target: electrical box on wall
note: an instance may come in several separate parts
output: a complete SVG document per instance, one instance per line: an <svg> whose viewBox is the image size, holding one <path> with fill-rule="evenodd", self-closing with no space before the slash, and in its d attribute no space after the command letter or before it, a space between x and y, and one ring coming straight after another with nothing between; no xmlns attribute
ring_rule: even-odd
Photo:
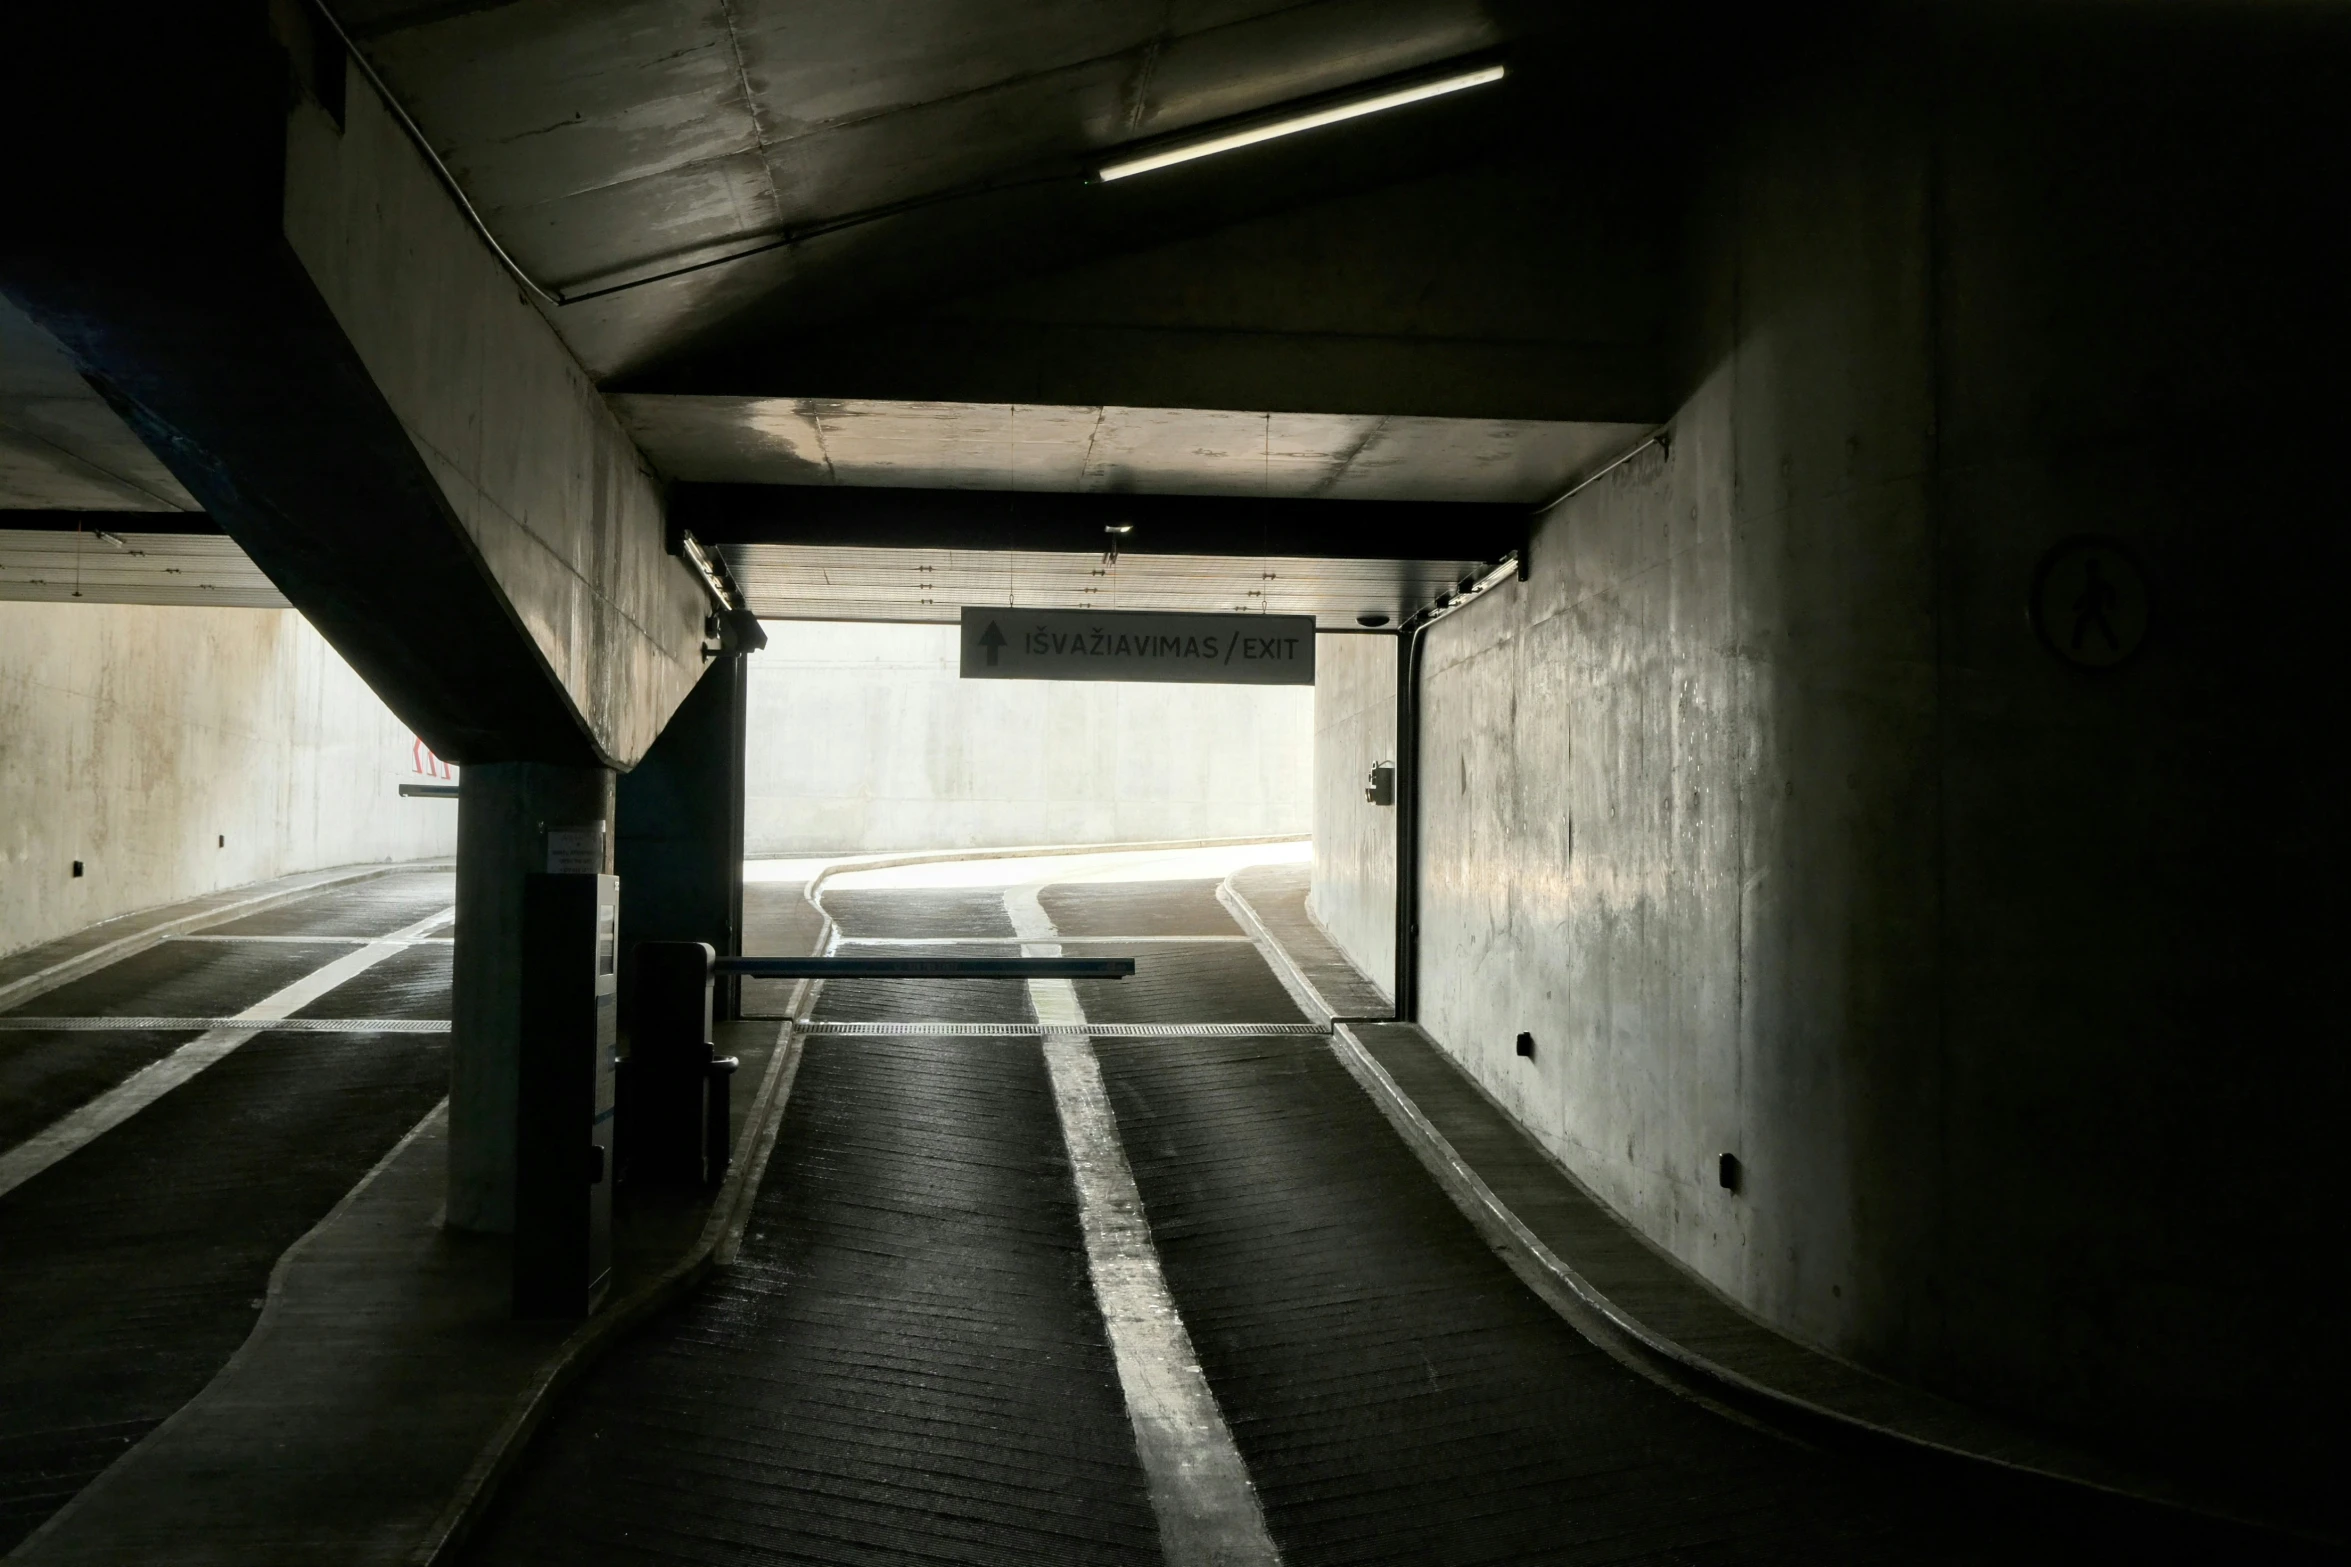
<svg viewBox="0 0 2351 1567"><path fill-rule="evenodd" d="M1396 765L1391 761L1382 761L1374 764L1367 775L1363 797L1366 802L1376 806L1391 807L1395 804Z"/></svg>

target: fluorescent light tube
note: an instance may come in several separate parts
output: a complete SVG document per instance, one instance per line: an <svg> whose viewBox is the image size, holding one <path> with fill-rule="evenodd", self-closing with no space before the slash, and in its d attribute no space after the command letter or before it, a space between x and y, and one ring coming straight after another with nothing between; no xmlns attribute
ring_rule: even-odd
<svg viewBox="0 0 2351 1567"><path fill-rule="evenodd" d="M1098 179L1108 182L1198 159L1501 80L1505 70L1500 63L1338 104L1257 126L1170 147L1153 153L1105 165L1098 172Z"/></svg>
<svg viewBox="0 0 2351 1567"><path fill-rule="evenodd" d="M737 607L702 544L689 532L681 529L679 535L683 552L702 579L707 590L722 610Z"/></svg>

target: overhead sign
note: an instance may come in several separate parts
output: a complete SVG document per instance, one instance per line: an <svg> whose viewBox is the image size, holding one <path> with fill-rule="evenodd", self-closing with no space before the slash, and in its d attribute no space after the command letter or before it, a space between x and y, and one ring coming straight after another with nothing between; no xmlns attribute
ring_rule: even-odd
<svg viewBox="0 0 2351 1567"><path fill-rule="evenodd" d="M1307 685L1314 683L1315 626L1312 616L1046 610L964 607L961 622L961 673L964 678Z"/></svg>

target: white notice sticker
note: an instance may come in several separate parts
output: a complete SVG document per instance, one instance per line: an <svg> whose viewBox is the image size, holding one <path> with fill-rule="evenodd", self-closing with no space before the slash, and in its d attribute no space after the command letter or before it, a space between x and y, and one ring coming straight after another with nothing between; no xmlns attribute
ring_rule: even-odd
<svg viewBox="0 0 2351 1567"><path fill-rule="evenodd" d="M546 871L552 874L602 874L605 869L605 825L600 822L573 826L550 826L546 832Z"/></svg>

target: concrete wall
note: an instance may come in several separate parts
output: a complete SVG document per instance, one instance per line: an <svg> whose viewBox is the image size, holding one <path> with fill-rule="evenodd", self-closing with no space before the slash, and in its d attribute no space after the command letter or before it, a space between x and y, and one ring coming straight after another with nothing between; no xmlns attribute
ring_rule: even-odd
<svg viewBox="0 0 2351 1567"><path fill-rule="evenodd" d="M2052 9L1868 41L1745 105L1713 151L1691 224L1693 369L1668 458L1652 451L1551 514L1532 540L1533 573L1431 631L1426 681L1423 1019L1445 1048L1617 1211L1767 1321L1876 1368L2177 1462L2303 1477L2345 1373L2331 1290L2331 1114L2344 1082L2330 997L2343 833L2313 720L2331 710L2340 488L2321 411L2340 406L2314 345L2339 340L2343 301L2324 273L2344 234L2291 171L2323 130L2342 29L2304 19L2181 10L2161 20ZM2110 671L2071 668L2038 644L2024 611L2036 561L2078 532L2120 538L2154 582L2156 625L2136 659ZM1317 906L1364 960L1378 895L1318 863ZM1350 808L1336 755L1318 785L1319 832ZM1721 1152L1745 1162L1741 1193L1715 1182Z"/></svg>
<svg viewBox="0 0 2351 1567"><path fill-rule="evenodd" d="M1311 814L1313 693L1304 688L959 680L954 627L769 622L770 647L750 660L746 850L752 857L817 851L1173 840L1305 833Z"/></svg>
<svg viewBox="0 0 2351 1567"><path fill-rule="evenodd" d="M416 779L411 736L300 617L291 611L0 602L0 953L17 950L120 914L223 888L338 864L448 856L454 852L457 813L451 801L400 799L396 786Z"/></svg>
<svg viewBox="0 0 2351 1567"><path fill-rule="evenodd" d="M1365 778L1374 763L1396 759L1396 637L1325 634L1318 639L1314 710L1313 863L1309 910L1361 970L1384 987L1391 987L1395 941L1396 810L1364 801Z"/></svg>

